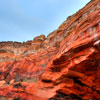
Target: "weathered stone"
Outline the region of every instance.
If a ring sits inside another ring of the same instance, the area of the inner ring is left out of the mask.
[[[6,84],[5,80],[1,80],[3,81],[0,81],[0,87],[4,85],[5,84]]]
[[[33,41],[38,40],[44,41],[46,39],[45,35],[41,35],[36,37],[35,37]]]
[[[34,38],[34,40],[25,42],[23,43],[11,42],[1,42],[0,45],[0,78],[1,82],[0,91],[0,96],[2,96],[8,99],[9,100],[13,100],[14,98],[18,98],[21,100],[99,100],[100,98],[100,0],[93,0],[89,3],[82,9],[73,15],[67,18],[57,30],[51,33],[47,36],[47,38],[43,35]],[[11,84],[5,84],[5,81],[9,83]],[[2,80],[6,80],[4,81],[2,83]]]
[[[13,79],[8,83],[13,84],[14,84],[15,80],[16,79]]]

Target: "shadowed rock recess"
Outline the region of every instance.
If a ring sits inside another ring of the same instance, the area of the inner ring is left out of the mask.
[[[71,16],[68,17],[61,25],[58,29],[51,33],[46,37],[43,35],[34,38],[33,40],[22,43],[8,41],[10,42],[0,42],[0,100],[100,100],[100,0],[91,0],[87,5],[76,13]]]

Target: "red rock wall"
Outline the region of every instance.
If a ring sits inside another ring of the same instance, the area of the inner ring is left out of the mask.
[[[5,97],[5,98],[9,100],[13,100],[15,98],[22,100],[48,100],[46,99],[53,100],[100,100],[100,46],[100,0],[93,0],[82,9],[73,15],[67,18],[61,26],[55,31],[51,33],[47,36],[47,38],[43,35],[36,37],[33,41],[29,41],[25,43],[24,44],[30,43],[29,47],[24,47],[22,43],[16,50],[16,47],[13,47],[10,44],[10,48],[12,47],[12,52],[8,52],[8,46],[3,46],[4,49],[0,49],[1,50],[0,75],[0,95]],[[14,52],[15,50],[18,54],[16,56]],[[2,60],[5,59],[7,60]],[[9,60],[12,59],[14,60]]]

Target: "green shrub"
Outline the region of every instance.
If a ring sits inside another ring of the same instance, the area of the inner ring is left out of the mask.
[[[19,98],[15,98],[12,100],[21,100]]]
[[[9,81],[8,81],[5,83],[9,84]]]

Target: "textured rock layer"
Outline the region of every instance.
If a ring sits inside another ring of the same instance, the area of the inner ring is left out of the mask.
[[[100,0],[93,0],[89,3],[82,9],[73,15],[67,18],[59,28],[53,32],[48,35],[47,38],[43,35],[34,38],[32,41],[28,41],[24,43],[12,42],[1,42],[0,45],[0,93],[1,99],[14,100],[69,100],[100,100]]]

